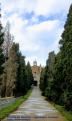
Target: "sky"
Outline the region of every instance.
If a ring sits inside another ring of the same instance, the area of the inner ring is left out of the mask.
[[[72,2],[72,0],[0,0],[2,8],[2,22],[3,26],[5,26],[7,22],[8,21],[9,21],[11,26],[10,29],[11,34],[14,35],[14,41],[20,45],[20,50],[25,57],[26,55],[26,63],[28,60],[31,64],[32,65],[34,60],[37,60],[39,66],[40,64],[44,67],[46,63],[46,59],[48,58],[49,51],[50,52],[54,50],[56,54],[59,50],[59,44],[58,44],[61,37],[61,35],[64,29],[64,26],[67,16],[70,5]]]

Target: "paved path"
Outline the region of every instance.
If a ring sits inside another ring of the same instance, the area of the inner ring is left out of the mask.
[[[18,109],[18,110],[13,113],[9,116],[7,120],[10,121],[65,121],[64,119],[56,109],[48,102],[43,99],[45,98],[41,96],[41,93],[39,89],[37,88],[39,87],[35,87],[33,90],[31,95],[28,100],[21,105]]]

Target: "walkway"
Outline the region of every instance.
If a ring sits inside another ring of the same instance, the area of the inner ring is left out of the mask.
[[[21,105],[18,109],[19,110],[15,111],[12,115],[11,113],[7,120],[10,121],[64,121],[64,119],[56,109],[48,102],[43,99],[45,98],[41,96],[41,93],[39,89],[37,88],[39,87],[35,87],[33,90],[31,95],[28,100]]]

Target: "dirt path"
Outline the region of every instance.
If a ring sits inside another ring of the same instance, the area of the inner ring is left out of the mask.
[[[39,87],[35,87],[33,90],[31,95],[28,100],[21,105],[18,109],[18,110],[11,114],[10,115],[7,120],[10,121],[65,121],[64,119],[56,109],[48,102],[43,99],[45,98],[41,96],[41,93],[39,89],[37,88]]]

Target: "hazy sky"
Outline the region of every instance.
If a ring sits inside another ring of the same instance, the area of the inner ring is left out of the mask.
[[[65,24],[66,19],[70,4],[72,3],[72,0],[0,0],[2,4],[2,22],[5,27],[7,21],[10,21],[11,27],[11,32],[14,36],[14,41],[20,44],[20,49],[22,53],[22,54],[26,56],[26,61],[30,60],[31,65],[35,59],[38,61],[38,64],[46,65],[45,64],[49,52],[55,50],[53,51],[58,52],[59,48],[58,42],[59,42],[61,34],[63,30],[64,22]]]

